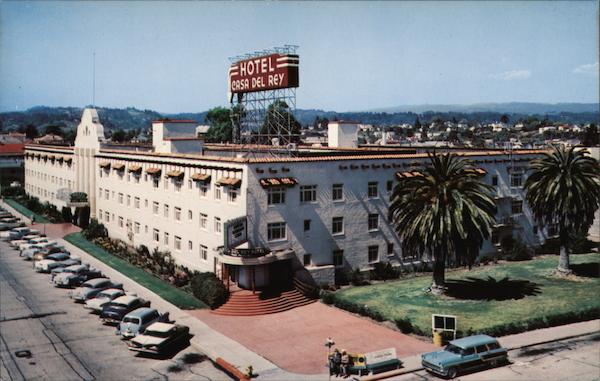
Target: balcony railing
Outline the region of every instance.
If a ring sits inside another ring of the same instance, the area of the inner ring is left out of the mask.
[[[505,227],[517,225],[515,219],[511,216],[503,216],[496,219],[496,222],[495,226],[498,227],[507,226]]]
[[[269,254],[272,250],[265,248],[253,248],[249,249],[222,249],[222,254],[228,256],[244,258],[256,258],[264,256]]]

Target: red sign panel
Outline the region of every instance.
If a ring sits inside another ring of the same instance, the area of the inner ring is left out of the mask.
[[[257,57],[237,62],[231,65],[229,72],[229,92],[234,93],[244,93],[285,88],[299,87],[299,56],[291,54],[273,54],[271,55]]]

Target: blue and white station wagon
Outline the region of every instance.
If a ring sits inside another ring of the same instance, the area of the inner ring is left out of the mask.
[[[496,339],[487,335],[475,335],[451,341],[442,351],[431,352],[422,355],[422,365],[426,370],[438,375],[450,378],[454,378],[461,372],[470,371],[478,368],[491,366],[494,367],[507,362],[508,358],[507,350],[501,347]]]

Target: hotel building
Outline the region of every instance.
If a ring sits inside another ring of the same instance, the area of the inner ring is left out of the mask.
[[[352,269],[369,270],[375,263],[388,261],[396,266],[403,266],[417,259],[403,257],[399,240],[387,220],[392,189],[398,177],[410,176],[428,161],[427,154],[414,149],[343,147],[355,143],[351,123],[336,122],[329,125],[330,148],[299,148],[292,153],[283,149],[207,144],[195,135],[196,123],[192,121],[161,120],[153,123],[153,146],[148,148],[108,145],[104,140],[104,131],[95,109],[84,109],[74,147],[28,144],[25,149],[25,185],[27,193],[60,208],[69,204],[68,195],[72,192],[87,192],[92,216],[107,227],[109,236],[120,239],[135,247],[144,245],[151,249],[169,250],[178,263],[191,269],[216,272],[221,277],[229,277],[242,287],[259,288],[288,279],[310,275],[317,284],[334,283],[338,271]],[[536,226],[525,202],[523,188],[528,162],[542,151],[471,151],[459,152],[471,160],[484,180],[495,187],[498,207],[497,224],[491,241],[484,243],[482,255],[497,252],[497,243],[505,236],[518,236],[531,245],[538,245],[554,232]]]

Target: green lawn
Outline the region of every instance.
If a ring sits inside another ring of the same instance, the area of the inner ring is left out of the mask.
[[[503,293],[512,290],[521,295],[521,299],[496,300],[457,298],[445,296],[435,296],[424,291],[431,284],[431,276],[425,276],[388,282],[369,286],[347,288],[335,293],[336,304],[344,304],[367,305],[369,310],[374,310],[382,314],[385,319],[393,321],[399,318],[410,319],[411,323],[423,332],[431,334],[431,313],[457,315],[458,330],[465,332],[487,332],[491,333],[524,331],[536,327],[556,325],[564,321],[565,316],[575,320],[583,314],[589,318],[597,315],[600,310],[600,278],[598,278],[599,254],[571,255],[572,266],[583,276],[566,279],[559,279],[551,275],[553,269],[557,266],[558,256],[545,256],[523,262],[510,262],[482,268],[476,268],[471,271],[463,270],[447,272],[446,276],[447,280],[464,280],[468,277],[478,278],[483,280],[491,277],[498,281],[505,277],[517,281],[527,280],[536,284],[527,284],[533,293],[523,296],[520,291],[522,284],[516,283],[495,287],[485,283],[469,283],[456,289],[477,294],[498,292]],[[511,328],[502,330],[497,328],[510,323],[514,324]],[[556,320],[557,315],[564,315]]]
[[[73,233],[64,237],[64,239],[88,253],[104,263],[120,272],[124,275],[152,291],[160,296],[164,299],[182,309],[192,309],[207,308],[205,304],[187,292],[183,291],[137,267],[132,265],[124,260],[113,255],[84,238],[80,233]]]
[[[31,211],[21,204],[15,200],[13,199],[5,199],[4,201],[20,213],[24,215],[25,217],[29,218],[33,215],[35,218],[35,222],[38,223],[52,223],[48,219],[43,216],[38,214]]]

